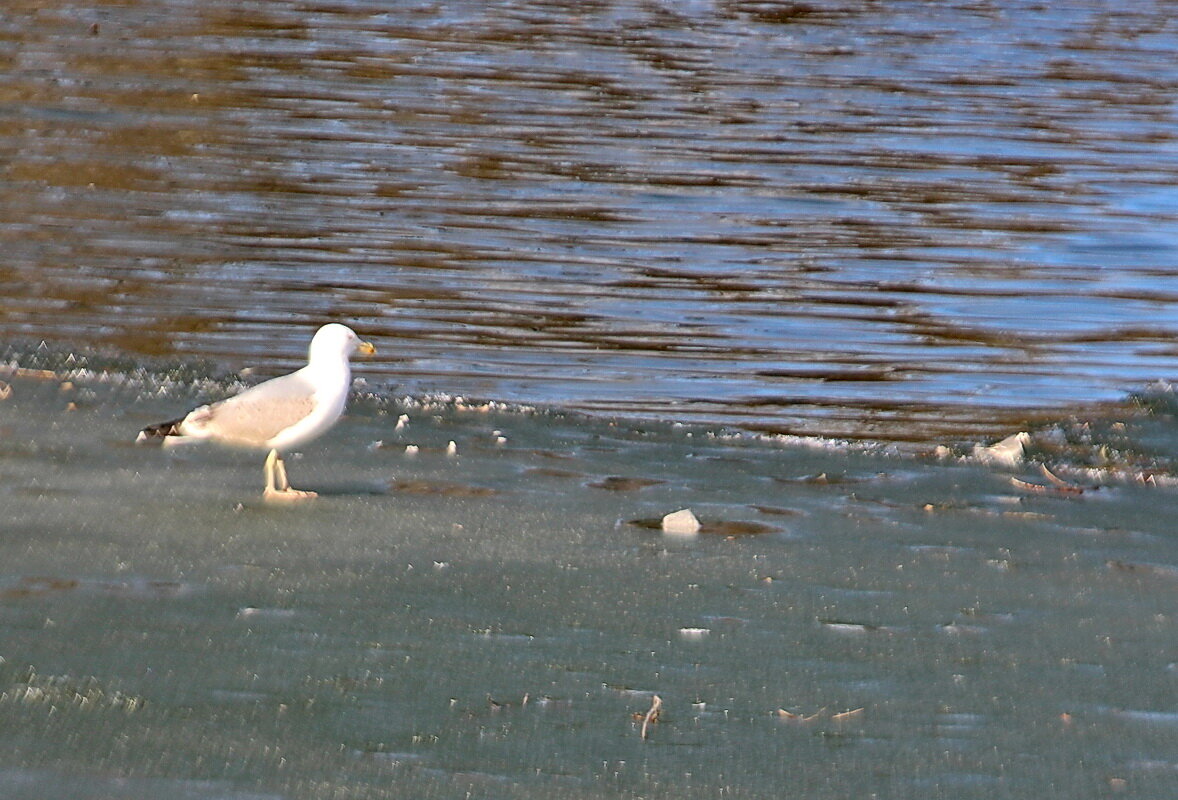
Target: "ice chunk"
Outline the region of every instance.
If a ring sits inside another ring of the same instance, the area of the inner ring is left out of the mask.
[[[698,533],[701,527],[700,522],[690,509],[686,508],[666,515],[662,518],[661,527],[663,531],[667,533],[691,535]]]
[[[1025,448],[1031,441],[1030,435],[1025,432],[1020,432],[1002,440],[991,446],[974,445],[973,454],[979,461],[987,464],[1010,467],[1016,466],[1023,462]]]

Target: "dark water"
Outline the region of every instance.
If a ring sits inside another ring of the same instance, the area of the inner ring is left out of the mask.
[[[313,326],[329,318],[354,322],[385,354],[376,374],[411,394],[433,391],[679,420],[725,421],[760,430],[895,440],[1004,435],[1038,414],[1120,397],[1153,380],[1172,377],[1178,319],[1175,100],[1178,35],[1170,3],[868,2],[173,2],[15,3],[0,11],[0,247],[0,338],[107,345],[132,354],[212,357],[232,365],[297,361]]]

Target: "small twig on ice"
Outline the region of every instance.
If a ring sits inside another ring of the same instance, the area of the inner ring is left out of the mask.
[[[1016,487],[1027,491],[1060,495],[1079,495],[1084,493],[1085,488],[1060,478],[1044,465],[1040,465],[1040,471],[1049,482],[1049,485],[1031,483],[1014,477],[1010,478],[1011,483]]]

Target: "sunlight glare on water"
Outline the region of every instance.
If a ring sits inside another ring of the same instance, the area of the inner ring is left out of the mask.
[[[1115,398],[1172,373],[1175,284],[1174,23],[1166,5],[979,3],[459,3],[386,6],[362,3],[190,2],[80,6],[27,2],[1,19],[0,35],[15,44],[0,82],[7,175],[2,188],[0,336],[107,344],[130,352],[244,360],[300,357],[304,335],[285,326],[346,318],[386,345],[380,375],[410,393],[437,391],[635,416],[726,422],[762,430],[873,438],[937,439],[948,431],[990,436],[1021,412]]]

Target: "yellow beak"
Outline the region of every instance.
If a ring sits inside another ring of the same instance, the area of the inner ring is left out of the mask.
[[[376,355],[376,348],[370,343],[366,341],[360,341],[357,346],[357,351],[364,355]]]

